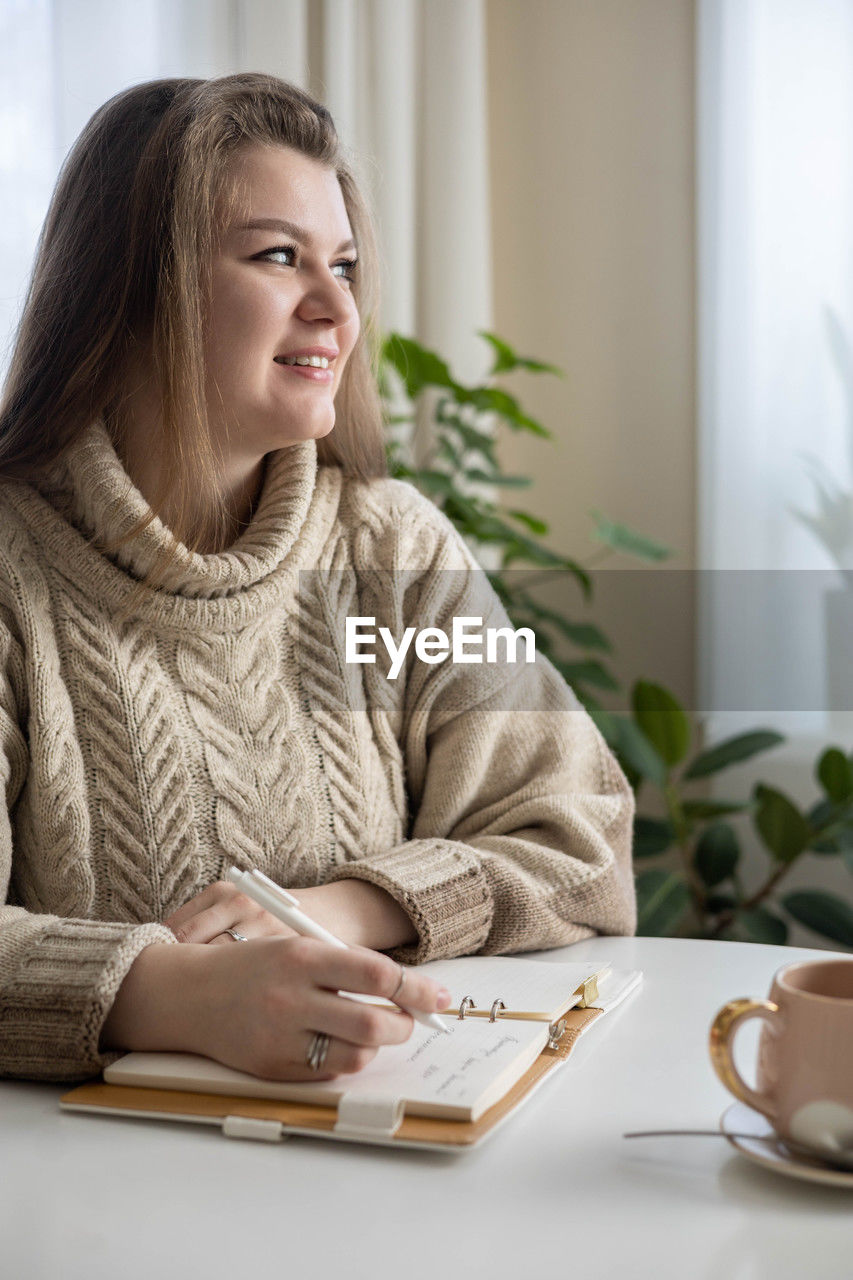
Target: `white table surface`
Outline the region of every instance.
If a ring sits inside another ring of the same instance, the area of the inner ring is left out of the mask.
[[[706,1046],[709,1023],[724,1000],[744,995],[765,996],[773,973],[785,963],[824,952],[736,943],[659,939],[597,938],[549,956],[608,958],[618,967],[644,969],[644,988],[579,1041],[568,1062],[483,1147],[458,1157],[356,1146],[299,1138],[276,1144],[232,1140],[207,1127],[77,1115],[58,1111],[59,1086],[0,1081],[0,1276],[34,1280],[135,1280],[156,1275],[185,1280],[246,1280],[254,1275],[385,1280],[394,1277],[435,1278],[624,1277],[628,1280],[837,1280],[853,1277],[853,1191],[795,1182],[751,1164],[720,1138],[622,1139],[625,1130],[667,1127],[715,1127],[730,1098],[711,1071]],[[747,1027],[739,1060],[752,1057]]]

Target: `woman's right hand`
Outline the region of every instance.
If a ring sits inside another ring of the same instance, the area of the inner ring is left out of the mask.
[[[140,952],[122,983],[102,1032],[101,1049],[177,1050],[202,1054],[237,1069],[268,1079],[294,1081],[329,1079],[363,1069],[382,1045],[402,1043],[411,1035],[414,1020],[404,1012],[346,999],[339,990],[389,998],[399,986],[401,968],[385,954],[358,947],[342,949],[308,938],[265,937],[227,946],[153,944]],[[406,969],[405,996],[408,1007],[429,1012],[448,1006],[451,996],[417,969]],[[330,1042],[323,1069],[315,1072],[307,1064],[307,1054],[316,1033],[328,1034]]]

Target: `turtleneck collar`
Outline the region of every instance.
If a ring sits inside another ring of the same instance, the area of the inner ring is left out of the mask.
[[[268,454],[261,493],[250,524],[225,552],[202,555],[177,542],[159,517],[116,551],[105,550],[151,511],[148,504],[126,471],[101,420],[90,425],[72,449],[38,487],[41,501],[36,530],[57,563],[69,562],[67,567],[77,582],[89,577],[98,593],[118,608],[156,566],[163,575],[158,589],[133,612],[178,625],[228,626],[254,613],[267,600],[280,595],[283,578],[293,579],[300,568],[308,568],[336,511],[341,477],[336,468],[318,468],[314,441],[301,442]],[[175,551],[167,571],[162,571],[164,552]]]
[[[200,554],[175,541],[170,531],[157,517],[141,533],[109,555],[111,561],[139,580],[151,572],[167,551],[175,553],[159,589],[196,598],[213,598],[252,586],[275,569],[290,550],[304,522],[310,504],[316,476],[316,449],[313,441],[291,445],[268,456],[261,493],[252,520],[235,542],[222,553]],[[150,512],[149,504],[128,476],[102,421],[92,423],[65,461],[67,505],[64,515],[99,549],[110,546]]]

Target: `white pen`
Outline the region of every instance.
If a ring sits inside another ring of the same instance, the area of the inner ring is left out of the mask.
[[[232,865],[226,873],[226,878],[235,883],[245,895],[301,935],[311,937],[339,948],[349,949],[345,943],[309,917],[300,908],[298,899],[257,869],[245,873]],[[444,1021],[436,1014],[432,1014],[409,1008],[395,1000],[396,1004],[418,1022],[430,1028],[448,1033],[449,1029]]]

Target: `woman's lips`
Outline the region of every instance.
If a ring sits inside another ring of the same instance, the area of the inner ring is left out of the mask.
[[[330,384],[334,378],[334,372],[332,368],[325,369],[304,365],[291,365],[275,361],[280,369],[287,374],[294,374],[315,382],[323,384]]]

